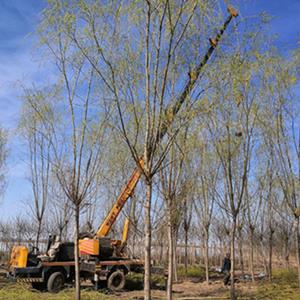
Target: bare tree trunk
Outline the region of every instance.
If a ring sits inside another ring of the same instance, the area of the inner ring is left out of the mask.
[[[295,237],[296,257],[297,264],[298,276],[298,284],[300,288],[300,257],[299,240],[299,217],[296,217],[295,222]]]
[[[177,256],[176,252],[177,248],[177,233],[175,233],[173,239],[174,239],[173,242],[173,277],[175,278],[173,278],[175,282],[178,282],[177,265]]]
[[[184,231],[185,229],[185,237],[184,252],[185,253],[184,256],[184,263],[185,271],[185,275],[187,278],[188,268],[188,230],[185,226]]]
[[[245,273],[244,270],[244,262],[243,251],[242,242],[239,242],[239,252],[240,262],[240,266],[242,274],[243,277]]]
[[[231,272],[230,270],[231,277],[231,281],[230,294],[231,300],[235,300],[237,299],[236,295],[235,286],[234,276],[235,278],[235,245],[236,227],[236,219],[234,218],[232,222],[231,237],[231,241],[230,245],[231,251]]]
[[[58,227],[58,232],[60,240],[63,241],[63,227],[61,226]]]
[[[146,192],[145,213],[145,247],[144,251],[145,259],[145,264],[144,285],[144,299],[146,300],[150,300],[151,298],[151,210],[152,188],[152,184],[151,180],[146,180]]]
[[[81,296],[80,289],[80,279],[79,252],[78,242],[79,230],[79,206],[76,206],[75,211],[75,231],[74,242],[75,250],[74,248],[75,260],[75,298],[76,300],[80,300]]]
[[[173,267],[174,257],[173,253],[174,249],[173,240],[174,239],[173,234],[173,230],[171,218],[171,212],[169,212],[168,221],[168,272],[167,291],[167,300],[172,300],[172,294],[173,276],[173,272],[174,268]]]
[[[221,238],[219,241],[219,265],[222,266],[223,260],[223,256],[225,252],[224,249],[225,251],[225,246],[224,248]]]
[[[254,229],[252,226],[250,229],[250,245],[251,243],[250,248],[250,267],[251,277],[253,282],[255,281],[254,274]]]
[[[129,231],[132,232],[131,239],[131,247],[132,257],[135,257],[135,248],[136,244],[137,230],[136,231],[137,226],[136,209],[136,202],[137,200],[135,194],[133,193],[131,197],[132,201],[131,200],[130,214],[130,218],[133,225],[133,226],[130,227],[133,229]]]
[[[274,232],[273,228],[270,228],[269,241],[269,251],[268,268],[268,276],[270,283],[272,280],[272,264],[273,248],[273,236]]]
[[[164,240],[165,239],[161,238],[160,245],[159,260],[159,264],[162,264],[163,260],[164,246]]]
[[[267,261],[265,255],[263,255],[262,259],[263,257],[263,266],[265,274],[269,274],[268,273]]]
[[[40,237],[41,232],[42,220],[38,220],[38,226],[36,240],[35,246],[38,247],[39,247],[39,243]]]
[[[243,248],[243,242],[242,233],[239,229],[239,238],[238,242],[239,250],[239,258],[240,266],[242,274],[243,277],[244,275],[244,265]]]
[[[207,284],[209,284],[209,228],[206,228],[205,231],[205,264],[206,280]]]
[[[136,243],[136,239],[137,233],[136,235],[136,231],[135,228],[132,236],[132,255],[133,259],[135,256],[135,252],[136,246],[135,248]]]
[[[261,233],[260,238],[261,254],[262,254],[263,262],[264,271],[267,275],[268,272],[267,261],[266,259],[265,248],[263,241],[263,236]]]
[[[192,251],[192,256],[193,258],[192,263],[194,266],[197,262],[197,253],[196,248],[197,247],[193,246]]]
[[[288,270],[289,266],[289,238],[287,234],[285,238],[284,249],[284,254],[285,266]]]

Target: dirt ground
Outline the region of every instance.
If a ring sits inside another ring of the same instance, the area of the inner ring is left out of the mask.
[[[174,284],[173,289],[173,295],[175,299],[187,300],[206,299],[228,299],[230,286],[224,286],[222,280],[218,280],[212,281],[209,285],[205,282],[201,282],[197,279],[190,278],[190,279],[186,281],[182,281]],[[236,283],[238,294],[251,295],[253,291],[257,290],[257,284],[253,285],[250,283]],[[143,291],[131,291],[129,292],[123,292],[122,296],[126,297],[129,299],[142,299]],[[152,295],[158,299],[165,299],[165,291],[159,290],[153,290]]]
[[[197,280],[189,280],[187,281],[183,281],[179,283],[175,283],[173,287],[173,291],[175,299],[186,299],[184,300],[193,299],[200,299],[200,297],[204,297],[206,299],[218,299],[215,297],[224,297],[228,292],[228,288],[223,286],[222,281],[213,282],[212,284],[208,285],[202,282],[197,282]],[[136,297],[136,299],[142,298],[143,294],[143,291],[132,291],[123,293],[124,296],[129,298]],[[157,290],[152,291],[153,296],[159,299],[165,299],[165,291]]]

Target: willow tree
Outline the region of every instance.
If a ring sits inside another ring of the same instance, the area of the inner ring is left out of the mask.
[[[278,170],[277,175],[281,186],[285,201],[289,208],[294,218],[294,237],[296,258],[298,270],[298,283],[300,288],[300,252],[299,245],[300,241],[299,232],[300,204],[298,194],[299,196],[300,168],[300,127],[295,125],[294,114],[297,110],[299,112],[296,107],[294,113],[291,113],[291,117],[285,114],[284,109],[281,102],[280,107],[276,122],[276,141],[275,139],[277,153],[276,158]],[[290,136],[289,129],[290,125],[292,128],[292,133]]]
[[[49,109],[47,100],[51,97],[49,93],[46,100],[43,93],[35,90],[25,89],[21,118],[19,123],[20,131],[22,138],[25,142],[25,146],[27,150],[29,161],[29,173],[28,178],[32,188],[33,202],[28,202],[37,225],[35,245],[38,248],[43,225],[44,225],[45,213],[48,205],[49,195],[51,184],[51,163],[50,158],[53,133],[52,127],[48,123],[44,122],[45,118],[49,120],[52,125],[55,121],[53,111]]]
[[[171,148],[163,163],[163,167],[160,171],[160,180],[162,197],[165,203],[165,210],[166,218],[168,242],[168,270],[167,293],[167,299],[172,300],[172,289],[175,270],[174,265],[174,261],[176,250],[177,233],[179,225],[182,221],[183,215],[183,209],[186,204],[186,199],[191,197],[190,193],[191,181],[184,176],[184,163],[187,156],[187,149],[186,144],[188,128],[186,128],[184,132],[176,137],[176,142],[171,145]]]
[[[265,88],[267,92],[267,97],[272,105],[268,106],[265,110],[265,118],[261,121],[265,127],[265,131],[268,136],[268,140],[273,150],[272,161],[276,174],[274,178],[279,184],[284,202],[289,209],[290,213],[294,220],[294,235],[295,249],[298,271],[298,279],[300,287],[300,270],[299,229],[300,208],[299,193],[300,171],[300,138],[299,117],[299,108],[294,91],[295,86],[299,81],[299,49],[297,51],[285,58],[274,52],[268,63],[268,68],[270,76],[265,80]]]
[[[249,240],[250,245],[249,264],[251,276],[252,281],[255,282],[254,271],[254,253],[255,239],[255,235],[258,225],[258,221],[259,213],[261,210],[263,194],[264,186],[264,182],[258,176],[255,180],[257,184],[255,191],[251,193],[251,187],[250,189],[247,183],[245,192],[246,218],[246,223],[248,231],[250,242]]]
[[[231,267],[231,299],[236,299],[235,284],[234,278],[236,265],[235,256],[237,229],[238,222],[241,213],[245,208],[246,189],[253,172],[251,168],[254,162],[254,150],[256,146],[256,138],[258,134],[258,120],[262,106],[265,101],[262,93],[263,89],[262,85],[264,70],[261,69],[261,58],[259,54],[264,50],[260,39],[258,39],[259,33],[253,35],[245,35],[241,42],[237,46],[234,42],[226,53],[222,55],[222,59],[217,68],[211,74],[216,81],[212,81],[211,96],[214,100],[207,117],[207,127],[210,139],[214,146],[218,158],[220,162],[220,173],[222,180],[222,184],[217,189],[218,195],[218,205],[225,212],[230,221],[230,249],[232,262]],[[249,36],[251,41],[251,45],[249,48]]]
[[[217,195],[216,194],[219,176],[220,166],[220,162],[213,148],[213,144],[209,144],[209,138],[201,136],[201,131],[194,136],[196,145],[194,149],[196,149],[195,154],[193,175],[195,179],[196,192],[195,209],[198,218],[201,231],[204,238],[205,266],[206,282],[209,283],[209,250],[210,230],[213,219],[213,214]]]
[[[79,252],[78,243],[79,235],[80,215],[82,208],[86,206],[89,201],[94,198],[100,172],[102,164],[102,149],[107,130],[107,111],[102,109],[98,92],[97,80],[95,79],[94,72],[84,55],[73,47],[72,41],[62,29],[64,26],[68,26],[70,20],[60,13],[54,16],[47,9],[44,13],[44,21],[40,26],[38,31],[42,46],[46,53],[48,59],[55,67],[53,74],[53,84],[45,89],[34,89],[32,98],[37,101],[41,92],[47,104],[47,114],[43,106],[36,103],[35,110],[44,126],[51,129],[51,137],[47,132],[42,136],[49,142],[50,154],[45,158],[51,163],[51,173],[63,192],[73,210],[74,222],[74,245],[76,288],[76,299],[80,299],[80,287]],[[53,26],[50,31],[49,23]],[[49,115],[56,116],[50,119]]]

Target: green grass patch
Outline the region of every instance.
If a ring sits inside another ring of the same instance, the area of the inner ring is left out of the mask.
[[[297,288],[289,286],[291,285],[275,284],[267,284],[267,283],[262,285],[255,291],[254,295],[256,299],[260,299],[281,300],[299,300],[300,298],[300,290]]]
[[[18,284],[13,284],[15,285],[10,285],[0,289],[0,299],[11,300],[52,300],[73,300],[75,291],[74,288],[65,289],[57,294],[53,294],[45,292],[41,292],[30,289],[30,286],[26,285]],[[99,292],[86,289],[81,290],[82,300],[104,300],[115,299],[113,295],[109,295]]]
[[[274,269],[273,272],[273,276],[274,282],[284,284],[297,284],[298,280],[297,270],[295,268],[292,268],[288,269]]]
[[[133,273],[126,276],[126,284],[125,289],[128,290],[142,290],[144,286],[144,276],[143,274]],[[164,276],[153,274],[151,277],[151,287],[154,289],[164,289],[165,287],[165,280]]]
[[[187,275],[185,269],[186,268],[182,265],[179,265],[177,270],[179,278],[180,277],[185,277],[185,276],[189,277],[204,278],[205,276],[205,269],[203,266],[199,265],[188,266],[187,271]]]
[[[17,283],[6,283],[4,287],[0,289],[0,300],[57,300],[73,300],[75,291],[74,288],[66,288],[60,292],[56,294],[52,294],[47,292],[42,292],[32,289],[31,285],[27,284]],[[83,300],[105,300],[116,299],[116,295],[106,289],[95,291],[91,285],[91,287],[83,286],[81,291],[81,295]],[[126,276],[126,283],[125,290],[132,291],[143,290],[144,282],[143,274],[130,274]],[[164,277],[159,275],[153,275],[151,285],[152,289],[164,289],[165,286]],[[122,299],[131,299],[130,297],[125,298],[123,296]]]
[[[283,299],[290,300],[300,300],[300,290],[298,287],[298,280],[297,273],[296,269],[290,268],[292,269],[273,269],[273,278],[272,283],[265,282],[261,282],[253,295],[258,299],[283,300]]]

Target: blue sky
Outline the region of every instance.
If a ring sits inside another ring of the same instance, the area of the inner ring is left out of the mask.
[[[1,217],[6,218],[22,212],[25,208],[24,201],[30,197],[30,187],[26,179],[26,173],[27,165],[24,157],[24,153],[22,143],[16,133],[21,104],[21,85],[29,85],[33,82],[37,81],[43,71],[40,58],[36,55],[35,51],[37,43],[33,33],[40,17],[40,13],[45,5],[44,1],[34,0],[0,0],[0,122],[3,127],[9,130],[8,140],[9,142],[8,177],[7,179],[8,183],[5,194],[0,201]]]
[[[39,56],[36,50],[37,44],[37,39],[34,32],[41,16],[41,11],[46,5],[45,1],[39,0],[0,0],[0,122],[9,132],[8,186],[5,193],[1,200],[0,206],[2,219],[7,219],[15,215],[26,213],[26,206],[24,202],[31,197],[30,185],[26,179],[26,175],[27,165],[21,140],[16,134],[19,114],[22,102],[21,97],[21,85],[28,85],[40,83],[42,77],[45,81],[50,75],[49,66],[47,66]],[[279,35],[277,44],[283,52],[296,47],[300,36],[300,0],[237,0],[234,2],[239,4],[241,17],[253,16],[262,11],[266,12],[274,17],[270,25],[271,32]]]

